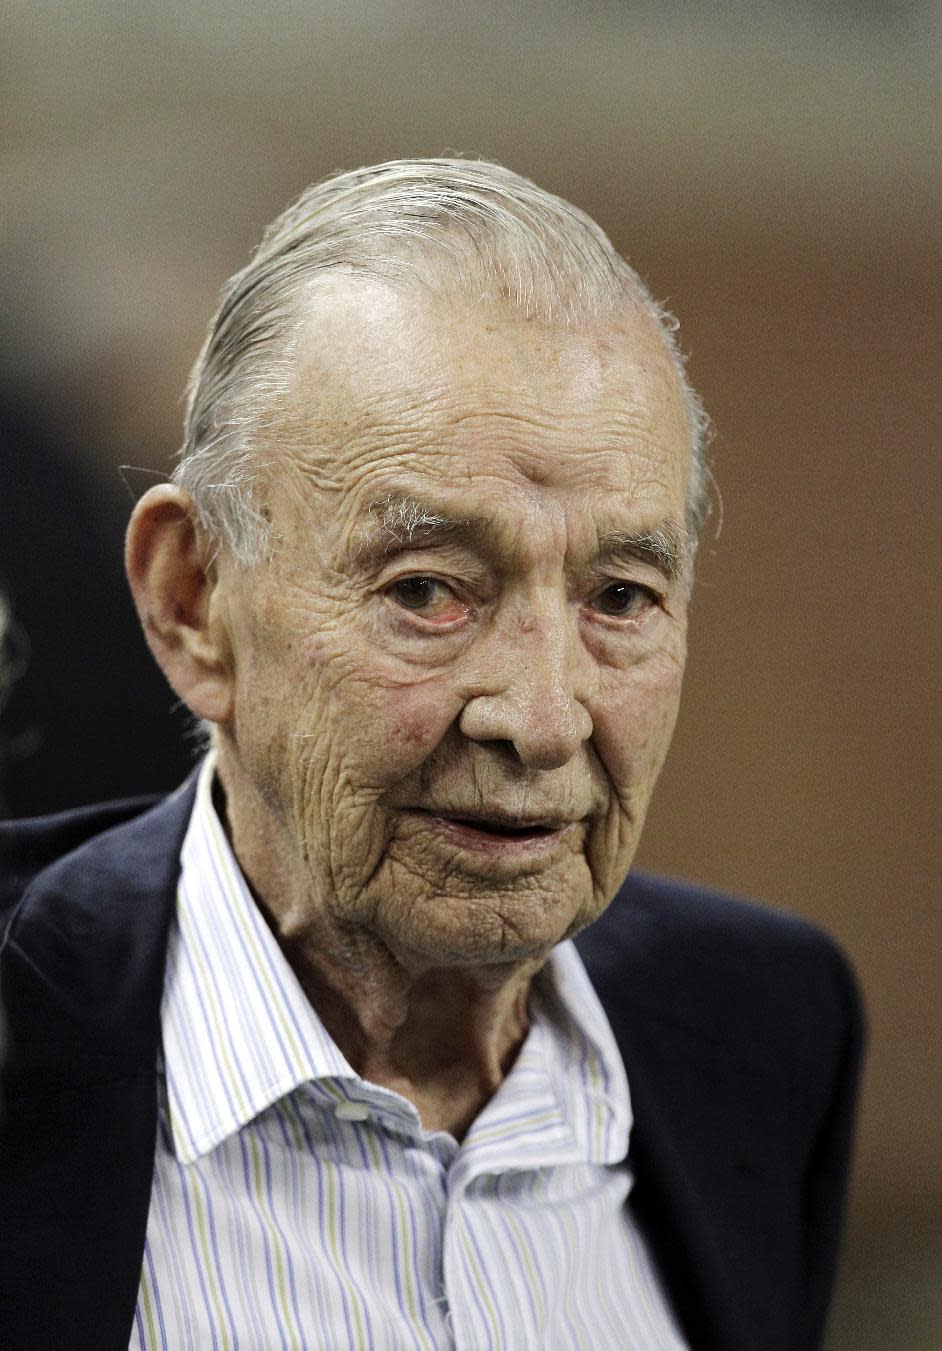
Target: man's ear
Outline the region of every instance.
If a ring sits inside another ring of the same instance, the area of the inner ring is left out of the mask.
[[[222,724],[231,718],[234,692],[231,650],[217,569],[213,563],[190,496],[175,486],[163,483],[148,490],[135,507],[127,531],[125,560],[129,583],[150,650],[176,693],[195,715]]]

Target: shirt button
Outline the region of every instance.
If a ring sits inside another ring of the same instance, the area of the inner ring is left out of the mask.
[[[337,1103],[334,1108],[335,1116],[342,1120],[356,1122],[368,1120],[371,1113],[365,1104],[359,1102],[346,1100]]]

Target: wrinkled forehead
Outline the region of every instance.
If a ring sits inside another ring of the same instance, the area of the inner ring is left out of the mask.
[[[283,441],[293,470],[322,491],[369,495],[372,484],[401,469],[475,489],[468,470],[491,470],[500,462],[537,482],[595,481],[614,492],[645,479],[656,479],[670,495],[685,500],[689,473],[688,429],[682,391],[653,320],[634,304],[585,326],[548,325],[526,320],[505,308],[399,291],[385,283],[346,279],[324,286],[313,299],[294,346],[295,374],[286,409]]]

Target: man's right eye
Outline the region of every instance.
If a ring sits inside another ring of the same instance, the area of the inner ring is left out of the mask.
[[[401,577],[389,587],[387,593],[397,604],[425,619],[441,623],[449,623],[464,617],[469,608],[461,602],[450,587],[438,578],[422,575]]]
[[[436,579],[424,576],[401,578],[389,590],[398,602],[409,609],[421,610],[438,598],[438,590],[448,590]]]

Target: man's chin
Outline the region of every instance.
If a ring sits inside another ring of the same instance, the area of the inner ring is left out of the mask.
[[[408,968],[448,967],[478,969],[526,965],[539,966],[557,944],[595,918],[591,887],[575,885],[576,879],[552,892],[531,884],[537,879],[527,878],[532,886],[475,894],[438,894],[415,898],[405,909],[400,901],[376,908],[375,927],[388,948]]]

